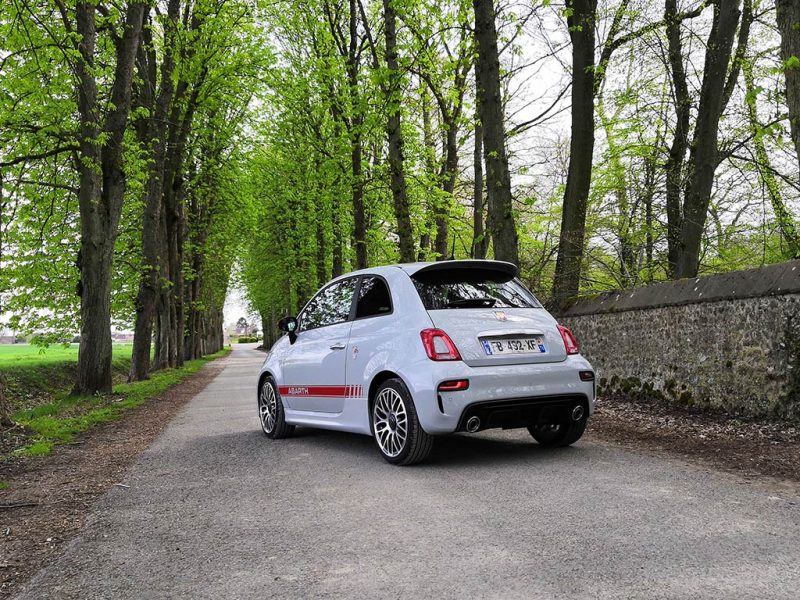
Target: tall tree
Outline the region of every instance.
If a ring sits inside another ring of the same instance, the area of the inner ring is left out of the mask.
[[[485,227],[484,216],[485,211],[483,165],[483,134],[480,116],[476,109],[474,133],[473,169],[474,175],[473,198],[473,230],[472,257],[478,259],[485,259],[489,240]],[[478,64],[474,66],[476,86],[476,104],[480,104],[478,97],[480,90],[478,83],[480,79]]]
[[[404,164],[403,137],[401,129],[401,115],[400,100],[402,79],[398,62],[396,25],[397,19],[394,0],[383,0],[386,59],[388,71],[388,81],[383,85],[388,114],[387,119],[388,155],[390,174],[390,185],[392,192],[399,244],[399,254],[401,262],[411,262],[415,261],[414,239],[412,229]]]
[[[151,103],[142,102],[150,112],[150,117],[145,125],[144,140],[151,161],[145,193],[142,233],[142,248],[143,270],[135,303],[136,317],[134,328],[134,339],[129,380],[134,381],[147,379],[149,370],[153,321],[159,289],[163,283],[160,268],[160,226],[167,144],[167,118],[171,108],[174,91],[173,75],[180,14],[180,0],[169,0],[166,16],[162,23],[164,35],[162,63],[160,69],[160,84],[157,98],[150,90],[156,89],[155,72],[156,67],[153,63],[156,54],[153,50],[140,52],[140,70],[144,92]]]
[[[745,85],[745,104],[748,120],[753,142],[756,165],[773,209],[780,233],[786,244],[788,258],[800,258],[800,237],[793,217],[789,211],[783,198],[778,180],[765,143],[765,128],[759,119],[758,110],[758,102],[759,90],[756,85],[753,70],[754,59],[745,58],[742,63],[742,72]],[[752,17],[753,7],[753,0],[744,0],[743,21]]]
[[[678,16],[677,0],[665,0],[665,11],[666,31],[668,42],[668,56],[672,85],[673,100],[675,109],[675,124],[673,138],[665,166],[666,176],[667,241],[668,245],[668,272],[672,278],[677,274],[680,255],[680,242],[681,236],[683,167],[689,143],[691,108],[691,100],[685,70],[681,27],[682,21]]]
[[[463,113],[469,73],[473,66],[475,41],[471,26],[472,9],[461,1],[455,4],[433,5],[420,4],[417,11],[404,18],[404,23],[414,37],[412,69],[423,81],[438,107],[438,119],[433,120],[427,103],[428,95],[424,93],[422,107],[425,150],[425,165],[428,171],[428,176],[435,187],[430,193],[429,209],[435,230],[433,249],[439,261],[450,255],[450,222],[455,202],[454,194],[458,178],[462,128],[466,125]],[[437,153],[433,127],[438,121],[438,134],[441,139],[441,154]]]
[[[488,194],[491,199],[489,221],[495,259],[519,264],[518,237],[514,213],[504,125],[504,113],[501,95],[500,70],[494,0],[472,0],[475,16],[475,34],[477,46],[479,82],[478,104],[483,133],[484,156]]]
[[[776,0],[777,23],[781,39],[780,52],[786,84],[786,100],[789,110],[789,118],[792,138],[798,159],[800,162],[800,3],[796,0]]]
[[[720,118],[725,104],[725,89],[740,13],[738,0],[717,0],[713,6],[714,11],[712,25],[708,40],[697,117],[689,159],[689,175],[686,188],[681,226],[681,250],[676,273],[677,277],[694,277],[698,273],[702,239],[716,170],[719,161],[718,140]]]
[[[99,98],[96,56],[98,47],[97,8],[95,3],[79,2],[75,10],[75,69],[80,129],[77,168],[79,172],[79,205],[81,221],[81,243],[78,259],[80,278],[77,291],[81,299],[81,332],[76,389],[80,393],[110,392],[112,387],[111,311],[110,307],[112,264],[126,184],[126,177],[123,161],[123,142],[130,112],[134,63],[138,52],[147,3],[134,0],[125,7],[122,29],[116,44],[116,59],[110,101],[107,105]],[[73,31],[72,19],[62,4],[62,17],[68,31]]]
[[[587,204],[591,180],[592,158],[594,147],[594,96],[595,84],[594,61],[595,27],[597,0],[567,0],[567,23],[572,44],[572,106],[569,168],[564,196],[561,229],[553,290],[553,296],[558,302],[577,294],[580,281],[580,272],[583,253]]]

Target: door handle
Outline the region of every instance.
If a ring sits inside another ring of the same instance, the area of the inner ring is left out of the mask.
[[[330,346],[330,349],[333,350],[341,350],[346,348],[346,345],[341,343],[337,343],[335,344]]]

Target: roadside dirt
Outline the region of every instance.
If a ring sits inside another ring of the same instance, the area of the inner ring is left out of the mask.
[[[207,364],[198,372],[168,391],[127,412],[117,421],[98,426],[81,435],[75,442],[57,447],[51,455],[44,457],[18,458],[0,463],[0,480],[8,484],[8,488],[0,491],[0,596],[12,596],[19,586],[57,554],[59,550],[81,527],[94,502],[111,487],[120,481],[128,467],[168,424],[170,420],[187,402],[204,388],[226,365],[227,356]]]
[[[657,402],[633,402],[616,396],[599,400],[597,411],[590,421],[588,432],[591,437],[634,449],[644,449],[664,452],[747,477],[763,476],[800,483],[800,425],[782,421],[758,420],[724,414],[718,414]]]

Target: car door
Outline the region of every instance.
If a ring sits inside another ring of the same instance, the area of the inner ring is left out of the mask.
[[[347,401],[363,405],[368,393],[365,371],[375,368],[370,363],[378,353],[392,351],[392,345],[397,333],[397,320],[390,316],[394,313],[390,290],[385,279],[377,275],[363,275],[358,290],[358,297],[347,350],[346,383],[354,395]]]
[[[346,351],[352,322],[351,318],[357,278],[349,278],[334,283],[322,289],[308,304],[298,318],[298,331],[296,339],[285,356],[282,365],[283,380],[280,392],[290,408],[296,410],[329,413],[338,413],[342,411],[347,392],[345,384]]]

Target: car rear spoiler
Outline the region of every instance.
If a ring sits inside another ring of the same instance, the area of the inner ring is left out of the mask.
[[[505,283],[518,275],[519,270],[517,266],[509,262],[489,260],[450,260],[436,262],[420,268],[411,275],[413,280],[442,283],[464,281],[490,281],[498,283]]]

